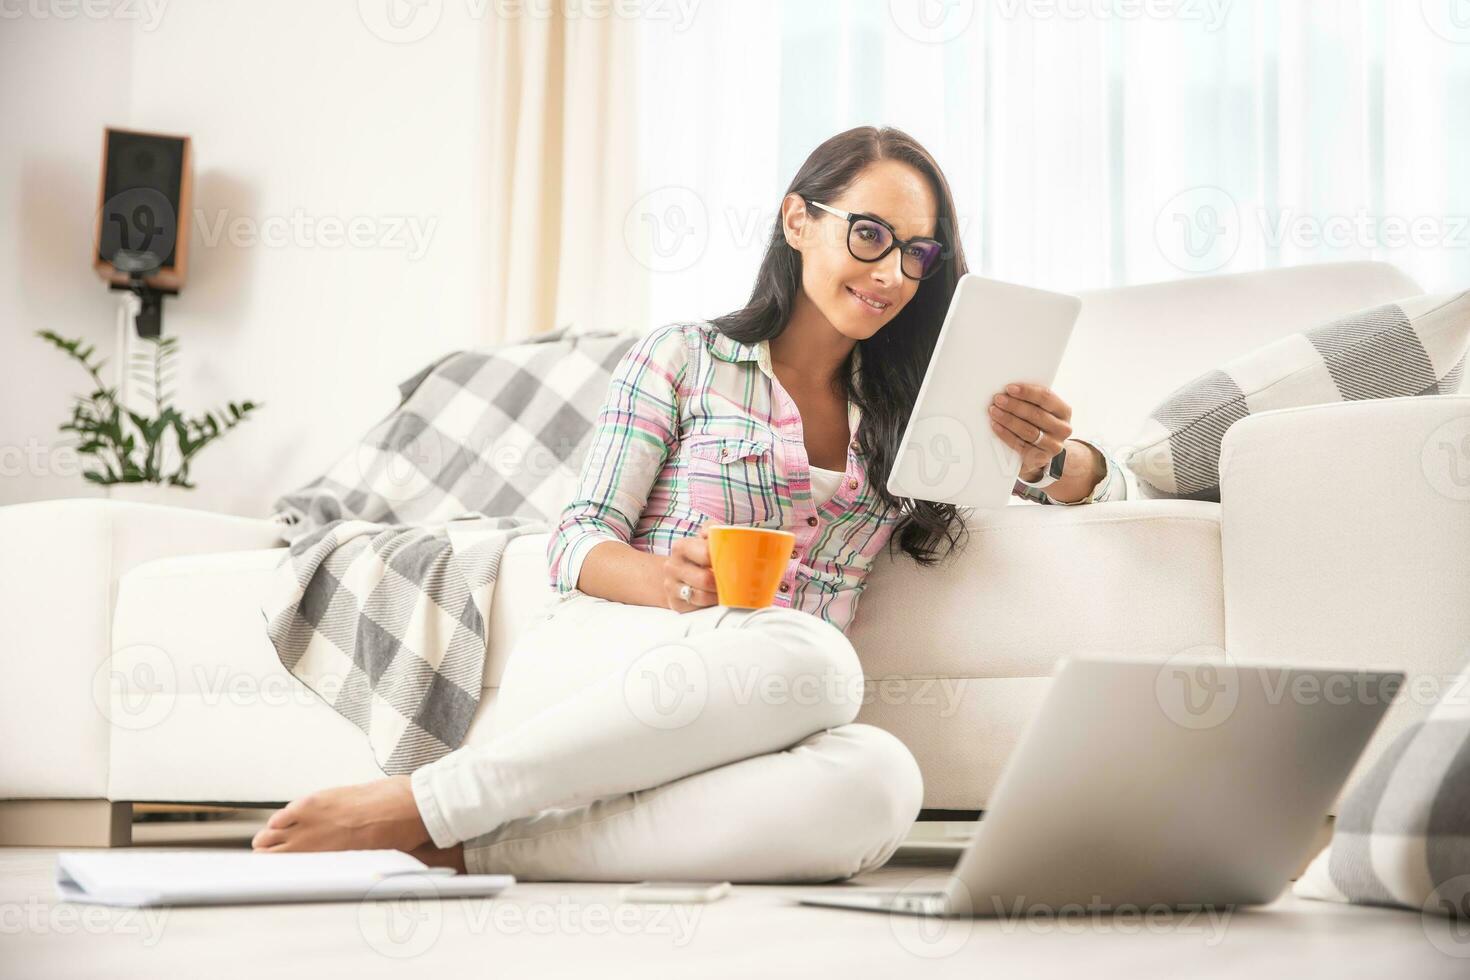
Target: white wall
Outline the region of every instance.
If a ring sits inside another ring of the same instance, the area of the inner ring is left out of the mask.
[[[497,333],[481,320],[477,262],[483,250],[477,176],[484,105],[479,61],[484,25],[468,21],[467,8],[448,4],[435,30],[416,43],[390,44],[368,30],[353,3],[305,4],[274,0],[235,4],[172,0],[155,23],[114,16],[65,20],[24,11],[0,21],[0,324],[0,504],[93,492],[75,471],[75,457],[47,450],[64,441],[56,429],[85,376],[30,334],[43,327],[112,347],[115,301],[89,266],[102,130],[106,124],[187,135],[194,138],[196,195],[189,281],[182,295],[165,303],[165,328],[182,342],[179,403],[195,410],[247,398],[267,403],[258,417],[200,455],[193,469],[201,503],[219,510],[260,516],[279,494],[317,475],[395,402],[395,384],[447,350],[484,343]],[[358,219],[373,245],[324,244],[315,237],[321,221]],[[429,232],[421,255],[384,238],[401,219]],[[285,241],[259,240],[274,228]]]
[[[127,117],[131,81],[131,27],[119,21],[0,20],[0,503],[87,492],[79,477],[67,474],[76,457],[55,454],[56,426],[67,415],[70,395],[85,377],[31,335],[43,327],[96,340],[111,336],[114,301],[89,267],[102,126]]]

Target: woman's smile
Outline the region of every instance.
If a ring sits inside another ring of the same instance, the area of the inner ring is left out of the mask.
[[[845,286],[848,293],[853,296],[860,306],[869,313],[873,315],[881,315],[887,312],[892,303],[889,301],[885,301],[870,293],[858,290],[850,286]]]

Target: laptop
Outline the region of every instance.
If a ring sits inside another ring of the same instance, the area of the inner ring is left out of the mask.
[[[800,903],[932,916],[1018,917],[1068,907],[1107,910],[1256,905],[1275,900],[1304,861],[1340,790],[1404,679],[1400,672],[1236,664],[1223,657],[1156,662],[1088,657],[1063,661],[1042,706],[1008,761],[975,836],[945,884],[931,892],[835,887],[801,896]]]
[[[990,510],[1007,507],[1022,458],[992,431],[987,410],[992,398],[1010,382],[1052,385],[1081,307],[1079,298],[966,274],[957,285],[889,475],[887,489],[897,496]]]

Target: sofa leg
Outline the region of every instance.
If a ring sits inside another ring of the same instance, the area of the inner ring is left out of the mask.
[[[61,847],[118,847],[131,845],[132,803],[100,799],[28,799],[24,800],[0,800],[0,846]]]

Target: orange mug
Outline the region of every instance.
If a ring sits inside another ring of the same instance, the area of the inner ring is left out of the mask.
[[[785,572],[795,544],[795,534],[785,530],[729,525],[712,525],[708,535],[712,569],[715,575],[719,605],[738,608],[760,608],[772,605],[779,584]]]

